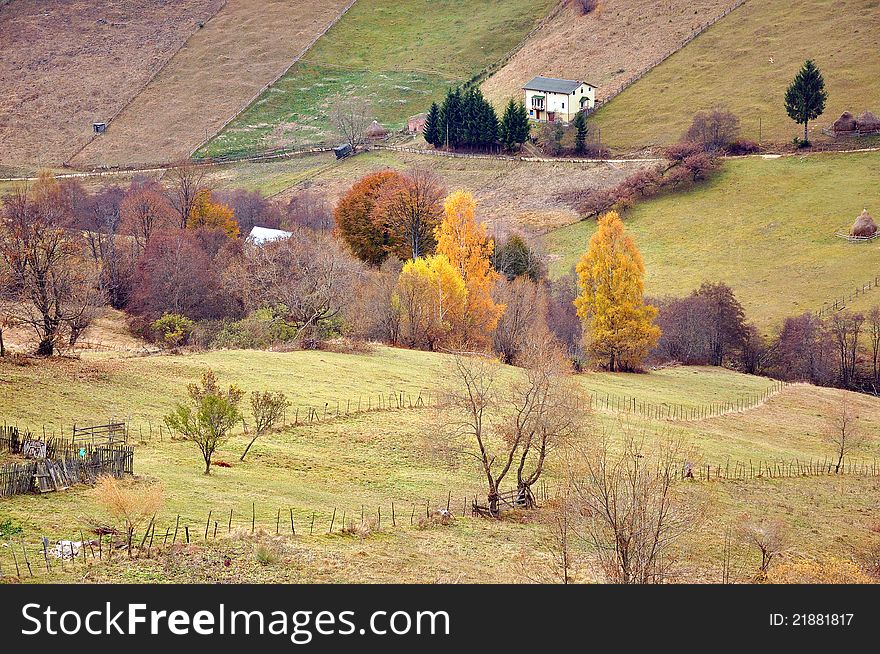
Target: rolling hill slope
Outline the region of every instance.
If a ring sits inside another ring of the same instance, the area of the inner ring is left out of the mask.
[[[818,0],[795,4],[784,0],[750,0],[634,84],[597,113],[593,123],[602,129],[603,141],[619,151],[675,142],[685,132],[696,112],[724,105],[740,117],[743,138],[780,143],[787,142],[800,133],[797,125],[787,117],[783,102],[784,91],[806,58],[814,58],[824,75],[829,96],[825,114],[811,126],[811,132],[820,139],[820,127],[829,125],[846,109],[858,114],[868,108],[880,114],[880,4],[877,0]]]
[[[880,243],[851,244],[835,236],[836,231],[848,229],[865,205],[875,213],[880,201],[877,179],[880,174],[880,153],[822,154],[774,159],[749,158],[728,160],[716,178],[690,192],[672,194],[640,203],[624,219],[645,258],[647,294],[653,295],[686,295],[703,281],[724,281],[731,286],[746,309],[747,316],[765,330],[781,325],[783,318],[820,309],[825,302],[850,293],[876,276],[880,262]],[[583,221],[547,234],[545,246],[556,259],[550,270],[562,275],[573,267],[595,229],[595,221]],[[873,304],[880,304],[880,291],[873,291]]]

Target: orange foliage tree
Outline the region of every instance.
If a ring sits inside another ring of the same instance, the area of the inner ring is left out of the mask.
[[[437,230],[437,253],[445,255],[453,266],[457,268],[467,288],[465,315],[458,334],[461,345],[486,349],[491,343],[492,333],[505,309],[504,305],[495,303],[491,295],[499,276],[492,266],[491,258],[494,247],[493,240],[488,237],[484,223],[478,223],[475,218],[476,205],[472,195],[464,191],[455,191],[444,202],[444,218]]]
[[[403,178],[397,171],[385,170],[367,175],[353,185],[351,189],[340,200],[334,210],[334,217],[338,234],[356,257],[371,265],[378,266],[390,253],[399,249],[403,240],[393,233],[387,224],[379,218],[379,213],[376,209],[381,197],[391,189],[403,184]]]
[[[656,344],[660,336],[660,329],[652,323],[658,310],[644,302],[644,265],[641,255],[634,242],[625,232],[623,224],[617,212],[609,212],[600,218],[597,230],[590,240],[588,251],[583,255],[576,267],[581,294],[574,302],[585,329],[587,348],[594,356],[605,360],[610,371],[638,368],[641,361]]]
[[[220,229],[231,238],[237,238],[240,232],[238,224],[235,219],[233,209],[227,205],[213,200],[210,190],[202,188],[196,194],[188,217],[187,227],[191,229],[205,228],[210,229]]]

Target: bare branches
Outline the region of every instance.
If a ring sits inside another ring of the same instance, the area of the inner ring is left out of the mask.
[[[764,577],[767,573],[773,560],[785,550],[785,526],[781,521],[768,519],[752,520],[746,516],[740,528],[740,536],[743,542],[755,548],[760,552],[761,558],[759,569],[760,577]]]
[[[373,119],[373,110],[369,103],[363,99],[340,94],[329,99],[331,106],[330,116],[331,122],[337,131],[356,149],[365,142],[367,130]]]
[[[678,440],[672,439],[651,450],[646,447],[642,437],[625,434],[621,453],[614,453],[610,440],[606,434],[584,452],[573,478],[574,493],[578,503],[578,513],[583,516],[583,537],[592,548],[607,579],[612,583],[633,584],[664,583],[674,571],[675,557],[673,546],[695,527],[700,514],[699,507],[673,488],[678,468],[688,457],[687,448]]]
[[[826,434],[827,440],[833,445],[837,459],[835,467],[835,473],[839,473],[844,462],[845,457],[860,446],[864,442],[865,438],[858,425],[858,415],[847,392],[843,391],[839,404],[835,412],[829,419]]]

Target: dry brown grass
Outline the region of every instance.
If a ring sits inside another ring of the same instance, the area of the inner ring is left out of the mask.
[[[169,63],[112,123],[105,134],[96,139],[73,159],[74,165],[137,164],[171,161],[189,155],[208,135],[212,135],[267,83],[284,71],[302,55],[314,38],[324,30],[347,4],[347,0],[290,3],[284,0],[230,0],[204,28],[195,33]]]
[[[137,93],[198,27],[198,23],[207,21],[222,4],[222,0],[176,0],[172,2],[148,2],[140,0],[68,0],[64,2],[40,0],[16,0],[0,7],[0,38],[3,54],[0,61],[0,160],[4,163],[58,164],[73,154],[91,135],[93,121],[107,120]]]
[[[522,85],[536,75],[585,80],[599,87],[598,96],[602,96],[665,54],[676,49],[683,39],[695,29],[721,13],[731,4],[733,0],[602,0],[597,9],[585,16],[571,3],[528,41],[505,66],[483,84],[483,89],[488,98],[499,105],[511,96],[519,97]]]

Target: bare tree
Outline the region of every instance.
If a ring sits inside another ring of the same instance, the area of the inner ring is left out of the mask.
[[[72,346],[93,317],[103,298],[97,283],[97,270],[84,256],[81,236],[74,230],[67,229],[68,216],[53,180],[42,180],[31,195],[23,189],[6,197],[0,227],[0,253],[9,269],[15,296],[11,303],[14,323],[31,327],[38,339],[37,355],[52,355],[58,347]]]
[[[537,325],[547,325],[547,300],[545,291],[540,285],[532,281],[527,277],[521,276],[509,281],[503,278],[496,285],[494,297],[497,303],[503,304],[507,307],[499,320],[493,335],[493,347],[505,363],[514,364],[527,344],[530,334]]]
[[[871,347],[872,366],[873,380],[874,384],[880,383],[880,306],[875,306],[868,312],[869,332]]]
[[[857,357],[860,335],[865,318],[863,314],[846,311],[840,311],[832,315],[829,327],[837,347],[841,387],[848,388],[855,382]]]
[[[578,505],[577,512],[583,516],[583,537],[592,548],[607,579],[613,583],[630,584],[664,583],[674,571],[675,558],[673,547],[697,525],[701,510],[697,503],[688,500],[675,486],[681,462],[690,458],[687,449],[680,440],[669,439],[652,450],[647,448],[643,437],[625,432],[621,452],[615,452],[608,434],[604,434],[583,452],[573,474],[573,488]]]
[[[833,445],[837,459],[835,467],[835,473],[839,473],[846,456],[856,449],[864,442],[865,438],[858,425],[858,416],[846,391],[843,392],[839,405],[829,419],[826,434],[828,441]]]
[[[767,574],[773,560],[784,551],[786,539],[785,534],[785,526],[782,521],[765,519],[753,520],[746,516],[741,520],[740,533],[741,540],[746,544],[756,548],[760,552],[761,560],[759,571],[762,577]]]
[[[512,382],[503,396],[503,403],[508,411],[501,428],[505,443],[517,453],[517,503],[528,508],[535,506],[535,499],[531,489],[541,477],[547,457],[555,449],[565,445],[582,432],[588,422],[590,403],[582,388],[573,377],[563,351],[545,328],[533,331],[522,356],[524,375]]]
[[[176,214],[177,227],[186,228],[197,194],[206,187],[206,167],[196,165],[191,160],[183,160],[170,168],[167,174],[167,180],[169,184],[168,193],[168,199]]]
[[[278,421],[282,419],[285,411],[290,404],[283,392],[274,393],[267,391],[261,392],[253,391],[250,400],[252,413],[254,420],[254,436],[248,444],[241,456],[239,461],[244,461],[249,449],[260,436],[272,429]]]
[[[361,265],[340,247],[332,235],[316,233],[300,228],[289,237],[259,246],[246,245],[242,261],[231,268],[228,275],[233,281],[248,308],[276,307],[283,311],[286,319],[297,326],[301,335],[309,331],[319,332],[341,313],[352,300],[353,289],[362,271]]]
[[[332,97],[329,101],[332,108],[330,114],[331,123],[353,148],[357,148],[365,142],[367,130],[373,119],[373,109],[365,99],[342,94]]]

